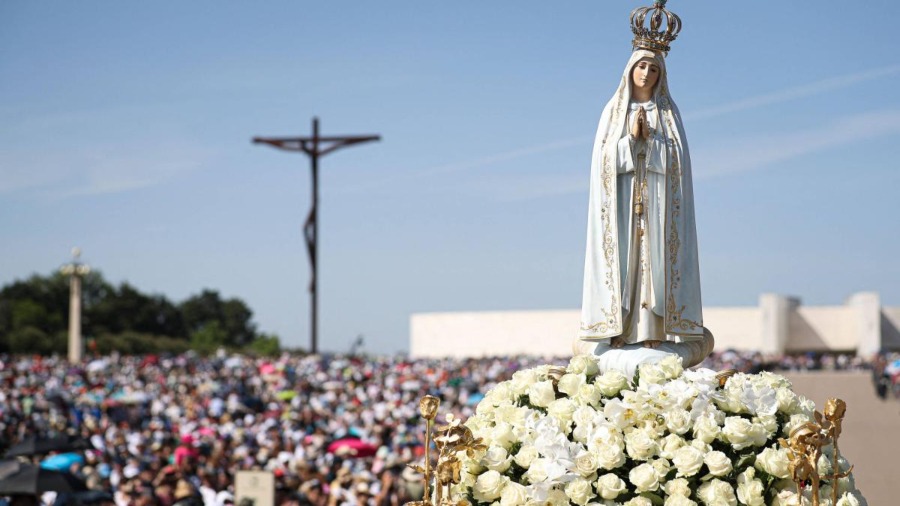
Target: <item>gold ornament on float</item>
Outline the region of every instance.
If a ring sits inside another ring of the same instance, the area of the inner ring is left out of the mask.
[[[788,449],[790,458],[789,469],[792,480],[797,484],[797,493],[799,497],[805,484],[809,482],[811,487],[812,506],[819,506],[820,502],[819,495],[820,483],[823,478],[829,480],[832,486],[831,504],[836,504],[838,491],[837,480],[849,476],[852,470],[852,465],[846,472],[840,473],[838,441],[842,427],[842,421],[846,411],[846,403],[840,399],[832,398],[827,401],[824,408],[825,414],[815,410],[815,422],[807,422],[792,430],[789,441],[779,440],[782,446]],[[833,445],[832,464],[832,473],[824,475],[818,473],[818,463],[823,447]]]
[[[451,497],[451,487],[461,482],[462,463],[456,455],[464,451],[469,458],[474,458],[475,452],[484,451],[488,448],[480,438],[475,438],[471,430],[451,414],[446,415],[447,424],[436,428],[440,436],[432,437],[432,430],[441,400],[428,394],[419,401],[420,414],[426,420],[425,465],[408,465],[411,469],[423,475],[424,483],[424,496],[422,501],[407,502],[405,506],[471,506],[466,499],[455,499]],[[438,453],[436,465],[432,466],[430,451],[433,442]],[[430,489],[433,476],[434,482],[434,503],[431,502],[432,496]]]

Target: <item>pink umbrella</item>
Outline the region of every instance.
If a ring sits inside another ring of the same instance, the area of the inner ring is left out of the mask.
[[[346,438],[332,442],[326,450],[330,453],[346,457],[362,458],[373,456],[377,453],[377,447],[371,444],[355,438]]]

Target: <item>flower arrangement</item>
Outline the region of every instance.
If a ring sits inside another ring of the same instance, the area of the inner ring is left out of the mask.
[[[823,418],[811,401],[793,392],[789,380],[772,373],[719,375],[709,369],[682,370],[681,359],[673,355],[656,364],[641,366],[634,379],[615,371],[599,373],[595,359],[588,355],[575,356],[565,368],[545,366],[515,372],[511,380],[496,385],[477,406],[476,413],[465,424],[485,447],[484,451],[459,453],[462,471],[453,491],[475,505],[508,506],[530,505],[625,506],[813,505],[844,506],[866,505],[865,499],[856,488],[849,464],[829,443],[839,435],[843,406],[832,407],[830,419]]]

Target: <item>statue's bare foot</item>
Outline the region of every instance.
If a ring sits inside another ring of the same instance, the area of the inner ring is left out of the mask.
[[[646,348],[657,349],[662,343],[662,341],[656,340],[649,340],[643,342],[643,346]]]
[[[618,349],[623,347],[625,343],[623,338],[619,337],[613,337],[610,341],[610,347],[614,349]]]

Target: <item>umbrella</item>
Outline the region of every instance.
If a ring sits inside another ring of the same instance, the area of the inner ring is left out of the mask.
[[[83,463],[85,460],[83,456],[77,453],[61,453],[49,457],[43,460],[40,465],[42,468],[59,471],[66,471],[75,463]]]
[[[52,452],[65,452],[77,450],[93,449],[92,445],[84,439],[66,435],[58,435],[60,436],[46,437],[29,436],[23,439],[9,449],[5,455],[7,457],[39,455],[46,454]]]
[[[91,490],[90,491],[78,492],[71,494],[59,494],[52,506],[75,506],[97,504],[103,504],[114,503],[114,498],[109,492]]]
[[[377,447],[371,444],[355,438],[347,438],[333,441],[326,450],[330,453],[347,457],[353,457],[360,458],[374,456],[377,451]]]
[[[85,483],[72,474],[55,471],[12,460],[0,461],[0,495],[37,495],[50,491],[61,493],[70,493],[88,490]]]

